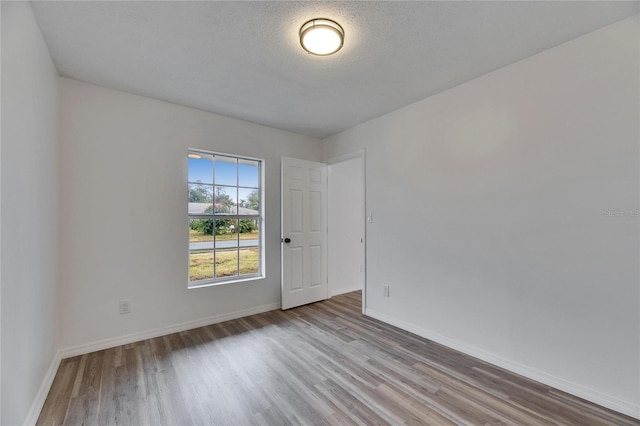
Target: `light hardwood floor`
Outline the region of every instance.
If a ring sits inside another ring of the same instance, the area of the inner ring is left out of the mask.
[[[379,424],[565,425],[640,425],[640,422],[514,374],[362,315],[360,302],[361,294],[357,292],[287,311],[275,311],[130,344],[63,360],[38,421],[39,425],[200,425]]]

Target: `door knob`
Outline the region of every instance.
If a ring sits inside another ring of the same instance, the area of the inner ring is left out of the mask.
[[[291,241],[291,239],[289,238],[285,238],[284,241],[286,243],[290,243]]]

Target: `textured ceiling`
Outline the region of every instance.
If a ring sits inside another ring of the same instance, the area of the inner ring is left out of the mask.
[[[36,17],[57,68],[63,76],[321,138],[328,136],[639,12],[640,2],[335,2],[299,1],[171,2],[46,2],[32,2]],[[318,17],[334,19],[344,27],[346,35],[343,49],[331,57],[314,57],[304,52],[298,42],[298,29],[306,20]]]

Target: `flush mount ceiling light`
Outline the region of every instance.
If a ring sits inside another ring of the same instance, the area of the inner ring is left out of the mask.
[[[330,55],[340,50],[343,45],[344,39],[344,29],[337,23],[328,19],[312,19],[303,24],[299,33],[301,46],[309,53],[320,56],[325,56]]]

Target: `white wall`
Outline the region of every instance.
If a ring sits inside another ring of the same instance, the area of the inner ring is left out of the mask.
[[[2,2],[2,102],[1,210],[1,284],[1,332],[2,336],[1,395],[2,416],[0,422],[4,425],[14,425],[36,420],[40,408],[34,401],[42,402],[48,388],[47,378],[57,366],[56,355],[59,348],[58,329],[58,201],[59,197],[58,176],[58,129],[59,109],[58,76],[33,16],[30,5],[25,2]]]
[[[165,335],[167,327],[186,325],[280,307],[280,156],[287,156],[316,161],[321,159],[321,145],[318,140],[250,123],[62,78],[62,136],[62,297],[64,301],[63,322],[65,354],[82,352],[92,348],[104,347],[156,332]],[[187,290],[187,148],[196,148],[265,159],[266,279]],[[118,315],[118,302],[122,299],[132,299],[131,314]]]
[[[368,314],[621,411],[640,417],[640,353],[639,218],[634,215],[639,206],[639,19],[634,16],[324,140],[324,159],[366,148],[367,211],[373,212],[374,222],[367,227],[367,310]],[[609,209],[634,209],[632,216],[609,217]],[[391,298],[382,297],[382,284],[391,284]]]
[[[364,245],[360,242],[364,237],[364,159],[361,155],[328,165],[328,284],[329,296],[333,296],[362,289],[364,273]]]

